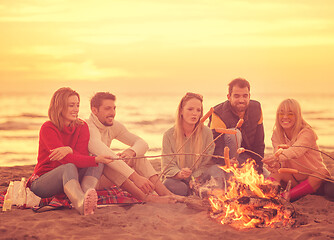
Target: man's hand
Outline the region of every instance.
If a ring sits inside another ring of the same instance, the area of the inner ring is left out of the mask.
[[[154,191],[154,184],[148,179],[142,176],[141,176],[135,172],[129,177],[138,188],[146,194],[148,194]]]
[[[129,158],[134,157],[136,156],[136,152],[131,149],[127,149],[120,153],[117,153],[117,156],[119,156],[119,158]],[[132,159],[124,159],[125,162],[131,167],[135,166],[134,165],[134,161],[136,160]]]
[[[59,161],[63,159],[67,154],[72,154],[73,152],[73,150],[68,146],[63,146],[65,147],[60,147],[50,150],[51,154],[49,155],[50,161]]]
[[[192,171],[188,168],[182,168],[180,172],[177,173],[175,177],[178,179],[186,179],[190,177],[192,173]]]

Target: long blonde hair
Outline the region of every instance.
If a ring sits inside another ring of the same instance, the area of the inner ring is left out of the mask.
[[[176,150],[179,150],[180,148],[183,144],[185,140],[184,139],[184,131],[182,123],[183,119],[182,112],[183,108],[188,101],[193,98],[197,99],[201,101],[202,104],[204,98],[200,95],[195,93],[187,93],[181,100],[178,106],[176,116],[175,127],[174,132],[174,136],[176,140]],[[203,104],[201,107],[201,114],[199,119],[195,126],[196,131],[193,134],[190,141],[191,145],[192,153],[201,153],[201,152],[203,148],[202,129],[204,125],[203,124],[200,120],[202,118],[203,114]],[[185,157],[184,155],[180,155],[179,157],[178,155],[178,163],[179,167],[183,168],[186,167],[185,164]],[[184,147],[178,152],[181,153],[185,153],[184,148]],[[198,168],[200,162],[199,160],[196,164],[195,168]],[[195,161],[197,157],[193,155],[193,161]]]
[[[64,128],[64,124],[65,120],[64,121],[63,113],[67,110],[68,104],[68,99],[69,97],[74,95],[78,97],[78,98],[80,102],[80,97],[78,93],[70,88],[66,87],[65,87],[58,89],[52,96],[48,111],[48,116],[50,120],[60,131]],[[77,119],[70,125],[78,125],[83,124],[82,120],[78,119]]]
[[[284,130],[280,124],[279,119],[279,113],[282,112],[292,112],[295,116],[295,123],[293,127],[292,128],[292,137],[291,141],[294,143],[300,131],[305,128],[309,128],[312,129],[310,125],[304,120],[302,116],[300,104],[294,99],[284,99],[279,105],[276,112],[276,119],[274,129],[278,134],[281,142],[285,142],[285,135]],[[315,132],[312,130],[314,132],[315,136],[316,136]]]

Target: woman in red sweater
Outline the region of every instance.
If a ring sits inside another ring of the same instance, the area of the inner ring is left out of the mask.
[[[65,193],[79,213],[84,215],[93,214],[97,204],[97,196],[95,187],[103,171],[103,163],[108,163],[112,160],[105,156],[89,156],[88,150],[89,132],[87,124],[78,118],[80,98],[78,93],[69,88],[60,88],[54,93],[49,107],[48,114],[50,121],[45,122],[40,129],[39,140],[38,161],[33,174],[28,181],[28,187],[38,196],[44,198],[51,197],[58,194]]]

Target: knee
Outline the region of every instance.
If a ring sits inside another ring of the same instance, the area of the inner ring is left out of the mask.
[[[177,195],[184,196],[188,196],[189,194],[189,188],[187,184],[179,180],[170,179],[166,179],[163,183],[166,187],[168,190]]]
[[[69,180],[74,179],[78,179],[78,170],[74,163],[69,163],[67,164],[61,165],[64,167],[63,176],[63,184],[66,184]]]
[[[75,164],[71,163],[67,163],[67,164],[62,165],[66,170],[71,171],[77,171],[77,168]]]

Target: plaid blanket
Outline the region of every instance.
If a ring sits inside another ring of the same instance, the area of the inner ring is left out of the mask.
[[[119,188],[115,186],[114,186],[107,189],[97,191],[98,196],[98,200],[97,204],[100,205],[114,204],[135,203],[140,203],[141,201],[131,196],[128,192],[124,191]],[[33,208],[34,211],[38,212],[38,210],[44,207],[49,207],[49,210],[53,209],[64,208],[62,207],[71,208],[71,205],[69,200],[66,196],[65,194],[59,194],[59,195],[49,198],[42,198],[39,205]],[[2,192],[4,193],[0,193],[0,208],[2,208],[6,192]]]

